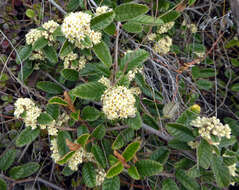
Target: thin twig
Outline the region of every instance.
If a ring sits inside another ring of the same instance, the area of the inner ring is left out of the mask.
[[[48,0],[52,5],[56,7],[59,11],[65,15],[67,14],[67,12],[53,0]]]

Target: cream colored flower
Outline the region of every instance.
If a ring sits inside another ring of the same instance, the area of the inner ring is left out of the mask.
[[[96,186],[99,186],[103,184],[101,183],[103,183],[106,176],[106,173],[103,169],[99,168],[101,169],[97,169],[96,172]]]
[[[231,138],[231,130],[228,124],[223,125],[220,121],[220,120],[215,117],[208,118],[206,117],[198,117],[190,123],[195,127],[199,128],[198,133],[199,131],[200,136],[211,143],[212,144],[217,145],[220,143],[218,142],[213,142],[211,135],[213,135],[219,137],[219,139],[223,137],[225,137],[229,139]]]
[[[26,35],[26,43],[29,45],[33,45],[39,38],[44,37],[46,39],[48,39],[48,35],[49,36],[47,32],[47,31],[36,29],[31,29]]]
[[[14,114],[16,117],[16,118],[20,118],[21,114],[23,114],[25,112],[23,119],[24,122],[27,127],[29,126],[33,129],[36,129],[37,127],[37,119],[40,115],[41,113],[41,109],[37,107],[33,101],[31,99],[27,98],[18,98],[14,105],[15,105],[15,109]]]
[[[189,24],[187,25],[188,29],[192,32],[190,33],[194,33],[193,34],[197,32],[197,26],[194,24]]]
[[[112,87],[111,86],[111,83],[109,79],[103,76],[97,81],[102,84],[108,88]]]
[[[96,10],[96,11],[95,15],[98,16],[105,13],[112,11],[112,9],[107,6],[100,6],[102,7],[98,7]]]
[[[123,86],[118,86],[116,87],[108,88],[104,93],[101,98],[101,99],[103,103],[103,111],[109,120],[120,119],[131,117],[135,117],[136,111],[135,105],[134,105],[136,100],[133,94],[130,90]]]
[[[156,38],[157,37],[155,33],[152,33],[147,36],[147,37],[149,41],[154,41]]]
[[[50,149],[52,152],[51,157],[54,161],[56,163],[59,159],[60,161],[61,156],[60,156],[57,144],[57,142],[56,138],[55,138],[51,140],[51,144]]]
[[[154,48],[153,48],[156,53],[160,54],[164,55],[162,54],[167,54],[170,50],[171,45],[172,47],[172,40],[169,36],[165,36],[167,37],[161,38],[156,44],[155,42]]]
[[[167,32],[173,27],[175,23],[173,22],[170,22],[166,23],[162,25],[160,25],[158,30],[157,31],[158,34],[162,34]]]
[[[90,47],[81,42],[84,41],[87,36],[88,36],[93,43],[94,44],[96,44],[100,42],[101,38],[101,34],[100,32],[96,32],[90,29],[90,27],[91,15],[81,12],[77,12],[75,13],[71,13],[65,17],[61,28],[64,35],[70,42],[76,45],[76,46],[81,49],[88,48]]]
[[[141,73],[142,75],[143,71],[143,68],[137,68],[133,70],[130,70],[127,75],[130,82],[131,81],[135,78],[136,73]]]

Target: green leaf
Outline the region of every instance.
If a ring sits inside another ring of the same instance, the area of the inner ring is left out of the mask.
[[[104,125],[100,125],[96,127],[91,134],[92,136],[99,140],[103,139],[104,135],[105,137],[106,130]]]
[[[72,118],[76,121],[80,120],[79,119],[80,114],[80,110],[76,110],[76,112],[73,112],[70,114],[71,118]]]
[[[146,159],[144,160],[140,160],[135,163],[137,164],[135,164],[141,177],[148,177],[159,174],[160,173],[163,171],[163,166],[159,162],[152,160]]]
[[[124,24],[122,28],[125,30],[130,33],[138,33],[142,31],[143,29],[142,25],[140,23],[130,22],[126,22],[128,23]]]
[[[212,151],[211,147],[207,141],[203,139],[202,138],[198,148],[197,149],[197,155],[199,163],[199,165],[205,169],[208,169],[210,165],[212,157]]]
[[[147,25],[162,25],[164,23],[162,19],[161,18],[157,18],[147,15],[143,15],[139,16],[135,18],[134,17],[131,21],[135,22],[136,23]]]
[[[134,130],[130,128],[129,128],[127,129],[126,129],[121,132],[120,133],[116,138],[113,143],[112,145],[112,149],[115,150],[119,149],[129,142],[131,141],[134,136]]]
[[[169,178],[165,179],[162,181],[162,190],[179,190],[178,186],[177,185],[174,180],[173,180]]]
[[[57,164],[62,165],[68,162],[71,157],[75,154],[75,151],[71,151],[69,152],[63,156],[60,160],[57,161]]]
[[[76,171],[74,171],[69,168],[69,166],[65,166],[62,172],[63,175],[66,176],[70,176]]]
[[[95,169],[93,163],[89,162],[85,163],[84,164],[82,170],[82,175],[84,182],[85,183],[87,187],[92,188],[96,186],[96,174]]]
[[[139,180],[140,178],[140,176],[136,167],[132,165],[128,170],[128,172],[129,176],[136,180]]]
[[[17,138],[16,141],[16,146],[18,147],[22,147],[28,144],[29,144],[37,138],[40,133],[40,130],[38,129],[34,129],[33,131],[31,127],[28,127],[26,128],[22,131],[21,132]]]
[[[126,66],[126,71],[132,70],[136,68],[137,67],[142,66],[142,63],[146,61],[149,57],[149,53],[146,51],[142,49],[137,49],[139,50],[136,50],[132,52],[128,53],[121,59],[120,64],[120,70],[123,71]]]
[[[67,145],[66,144],[66,139],[70,140],[71,142],[71,137],[69,133],[66,131],[59,131],[57,138],[57,144],[58,150],[60,155],[63,156],[68,152],[69,152],[69,149]]]
[[[194,79],[203,78],[207,78],[216,76],[215,75],[215,70],[212,68],[207,68],[203,69],[198,66],[194,66],[193,68],[192,66],[192,75]],[[216,73],[217,75],[217,72]]]
[[[63,57],[64,57],[73,51],[74,47],[75,46],[66,39],[63,44],[60,50],[60,56]]]
[[[57,119],[59,116],[60,112],[59,105],[53,104],[47,104],[47,108],[46,111],[53,119],[57,120]]]
[[[115,16],[114,12],[112,11],[110,12],[108,12],[95,17],[91,20],[91,29],[96,30],[101,30],[105,28],[111,24],[112,23]]]
[[[37,123],[40,124],[44,125],[49,124],[54,120],[51,116],[47,113],[42,112],[38,118],[37,119]]]
[[[83,134],[89,133],[89,131],[87,127],[84,125],[82,125],[78,127],[77,130],[77,137],[81,136]]]
[[[230,175],[228,167],[224,164],[221,158],[216,156],[217,155],[213,155],[213,157],[211,161],[211,167],[215,177],[217,185],[222,188],[223,187],[228,187],[230,183]]]
[[[27,45],[23,47],[22,47],[16,56],[16,63],[18,64],[22,63],[29,58],[32,53],[32,49],[31,45]]]
[[[32,73],[34,69],[33,64],[32,66],[32,62],[28,61],[26,61],[23,66],[22,69],[18,74],[18,78],[23,81],[27,79]]]
[[[58,62],[58,58],[57,53],[54,47],[50,46],[45,46],[42,50],[47,59],[53,64],[56,64]]]
[[[171,22],[176,20],[180,15],[180,13],[176,11],[173,10],[173,11],[168,12],[167,14],[161,17],[161,18],[165,24],[166,23]]]
[[[106,168],[106,160],[103,152],[99,146],[97,145],[93,145],[91,149],[92,154],[93,153],[95,158],[102,168]]]
[[[57,104],[65,106],[69,106],[67,105],[69,104],[60,97],[55,96],[51,98],[48,102],[50,104]]]
[[[32,9],[27,9],[26,12],[26,16],[30,18],[34,18],[36,15],[34,10]]]
[[[105,42],[102,41],[102,42],[98,44],[93,47],[93,50],[95,54],[102,63],[103,63],[108,67],[110,67],[112,64],[112,59],[109,48],[108,47],[105,43]]]
[[[0,161],[0,169],[4,171],[8,169],[13,163],[16,157],[16,149],[11,149],[7,150],[2,156],[1,154]]]
[[[133,142],[128,145],[122,154],[122,155],[125,159],[126,162],[130,161],[135,155],[138,150],[139,150],[140,146],[141,143],[138,141],[134,142]]]
[[[83,148],[86,144],[90,136],[90,134],[82,134],[81,136],[77,138],[77,143],[83,146]]]
[[[37,83],[36,87],[41,90],[48,93],[53,94],[61,94],[63,93],[63,89],[59,86],[53,82],[45,81],[41,81]]]
[[[231,90],[237,92],[239,91],[239,83],[236,83],[231,86]]]
[[[18,166],[11,168],[9,172],[10,177],[12,177],[12,178],[17,180],[18,179],[25,178],[30,176],[36,172],[37,172],[40,166],[38,163],[34,162],[28,162],[28,163]]]
[[[184,170],[180,169],[178,169],[177,171],[176,169],[176,173],[175,175],[177,180],[188,190],[200,190],[200,187],[199,184],[196,182],[197,181],[187,175]]]
[[[189,177],[196,178],[201,176],[200,170],[197,166],[196,164],[195,166],[194,166],[191,168],[186,172]]]
[[[213,82],[208,80],[202,79],[198,80],[197,79],[196,84],[199,89],[207,90],[210,90],[213,86]]]
[[[79,78],[79,72],[73,69],[64,69],[61,71],[61,75],[67,80],[72,81],[77,81]]]
[[[142,126],[142,120],[139,112],[137,112],[135,117],[133,118],[128,118],[127,121],[126,120],[128,126],[133,129],[136,130],[140,129]]]
[[[83,99],[96,101],[100,101],[100,99],[106,88],[104,85],[98,82],[90,82],[79,85],[72,90],[72,94],[78,97]]]
[[[145,14],[149,10],[147,6],[139,4],[131,3],[125,3],[118,6],[117,6],[115,10],[116,16],[116,20],[119,21],[126,21],[130,19],[132,19],[138,16]]]
[[[67,5],[66,8],[67,12],[72,12],[78,9],[79,7],[84,8],[85,7],[84,2],[84,0],[70,0]]]
[[[189,6],[193,5],[196,1],[197,0],[188,0],[188,4]]]
[[[100,116],[100,111],[95,108],[91,106],[88,106],[84,107],[81,113],[81,116],[83,120],[89,121],[93,121],[97,120]]]
[[[102,190],[120,190],[120,181],[119,176],[115,176],[115,177],[109,179],[105,179],[102,186]]]
[[[108,34],[109,35],[113,36],[114,35],[116,31],[116,27],[114,23],[112,21],[112,23],[105,28],[104,27],[104,32]]]
[[[156,151],[155,151],[151,154],[150,159],[160,162],[161,164],[165,164],[167,161],[170,154],[170,150],[166,147],[164,146],[159,147]]]
[[[61,26],[58,26],[53,33],[54,38],[57,39],[57,37],[63,37],[64,35],[61,30]]]
[[[181,124],[183,125],[191,128],[191,121],[196,119],[199,115],[196,113],[192,111],[191,112],[191,108],[188,108],[188,109],[184,111],[176,121],[176,122]]]
[[[181,124],[175,123],[168,123],[166,127],[167,131],[173,136],[177,139],[181,140],[182,141],[188,142],[194,140],[194,137],[192,131],[188,128]]]
[[[48,44],[48,40],[43,37],[40,38],[36,41],[35,42],[33,45],[32,49],[35,50],[39,50],[43,48]]]
[[[124,168],[122,163],[120,161],[118,162],[111,167],[107,172],[106,177],[109,178],[114,178],[112,177],[116,176],[122,172]]]
[[[170,141],[169,140],[168,145],[169,147],[174,149],[181,150],[191,150],[191,149],[188,145],[187,143],[177,139],[174,139]]]
[[[6,182],[2,179],[0,177],[0,189],[3,190],[7,190],[7,186]]]

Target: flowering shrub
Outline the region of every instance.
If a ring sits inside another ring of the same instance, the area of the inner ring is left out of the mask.
[[[18,79],[26,84],[30,77],[37,72],[43,74],[38,79],[36,87],[39,91],[39,97],[44,97],[41,101],[36,99],[37,96],[21,97],[16,100],[14,116],[24,122],[24,128],[16,139],[16,147],[26,147],[38,139],[45,142],[49,145],[48,150],[54,163],[64,176],[80,177],[82,185],[91,188],[101,188],[105,190],[120,190],[120,184],[129,183],[134,187],[140,186],[139,180],[147,180],[149,188],[166,190],[181,189],[193,190],[226,188],[230,185],[239,181],[237,165],[238,161],[238,147],[234,132],[228,124],[223,124],[217,117],[207,117],[196,103],[196,98],[191,97],[187,99],[188,108],[179,113],[179,105],[177,100],[184,97],[182,84],[178,84],[178,75],[190,68],[190,63],[175,70],[174,74],[169,77],[172,83],[172,87],[149,83],[151,77],[153,81],[155,76],[149,77],[147,64],[153,63],[153,68],[162,83],[167,80],[161,76],[163,72],[168,72],[163,62],[174,48],[174,37],[172,33],[176,26],[176,19],[180,16],[180,12],[170,9],[157,17],[149,16],[147,3],[139,4],[131,2],[110,7],[94,5],[93,9],[70,12],[62,19],[62,23],[51,20],[36,28],[30,29],[26,36],[26,43],[17,56],[16,63],[22,65]],[[17,179],[28,177],[38,170],[39,165],[32,165],[33,171],[29,176],[25,165],[11,168],[9,172],[10,177]],[[7,170],[15,160],[17,150],[11,149],[0,157],[0,169]],[[194,64],[202,61],[206,55],[204,51],[192,52],[188,46],[188,52],[196,56]],[[190,30],[190,34],[197,34],[197,27],[193,24],[182,24],[185,30]],[[141,33],[136,41],[128,37],[130,33]],[[187,6],[191,5],[195,1],[188,1]],[[152,147],[147,145],[147,141],[152,142]],[[180,89],[175,88],[176,82]],[[129,42],[133,43],[126,46]]]

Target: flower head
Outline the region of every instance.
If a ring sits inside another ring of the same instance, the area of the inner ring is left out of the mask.
[[[118,86],[116,87],[112,87],[107,89],[102,96],[101,99],[103,103],[103,111],[109,120],[120,119],[131,117],[135,117],[136,111],[135,105],[134,105],[136,101],[134,96],[132,92],[127,88],[123,86]]]

